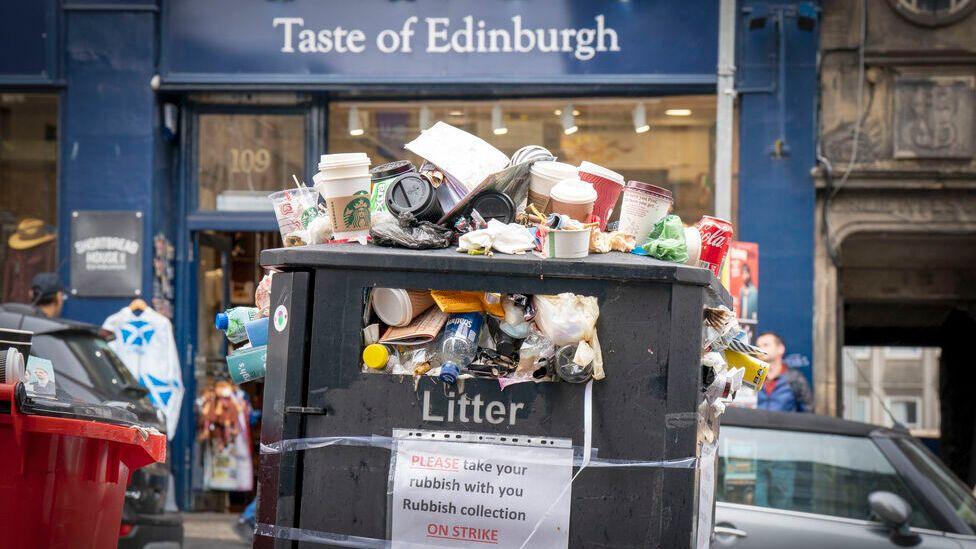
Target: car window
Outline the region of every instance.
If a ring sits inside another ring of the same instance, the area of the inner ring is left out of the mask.
[[[904,484],[893,467],[870,438],[837,435],[723,426],[720,432],[719,466],[716,499],[721,501],[870,521],[871,514],[867,498],[870,493],[880,490],[892,492],[904,498],[912,507],[911,526],[933,528],[933,523]]]
[[[76,399],[91,403],[100,403],[107,399],[118,399],[127,385],[139,385],[104,340],[91,334],[70,332],[58,332],[53,334],[35,335],[32,340],[31,354],[51,361],[54,368],[57,387]]]
[[[917,439],[899,438],[894,441],[900,447],[907,458],[915,465],[919,472],[929,480],[947,499],[959,518],[976,532],[976,499],[963,483],[950,471],[926,448]]]

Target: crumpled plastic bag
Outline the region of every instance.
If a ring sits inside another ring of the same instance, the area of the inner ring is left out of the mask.
[[[684,235],[684,227],[681,220],[677,215],[670,214],[653,226],[647,242],[634,248],[633,253],[639,255],[645,255],[672,262],[683,263],[688,260],[688,253]]]
[[[556,295],[535,295],[534,300],[536,314],[535,321],[541,332],[552,340],[555,345],[560,346],[575,344],[581,341],[590,341],[594,335],[596,323],[599,316],[599,305],[596,297],[578,295],[571,293],[563,293]]]
[[[378,212],[372,216],[370,235],[374,244],[387,247],[398,247],[412,249],[440,249],[450,247],[453,234],[453,230],[425,221],[418,221],[411,213],[404,213],[396,215],[386,212]]]
[[[458,244],[458,251],[473,254],[488,254],[491,249],[507,254],[522,254],[535,248],[534,236],[526,227],[517,223],[506,224],[494,219],[490,219],[487,228],[466,233],[460,236]]]

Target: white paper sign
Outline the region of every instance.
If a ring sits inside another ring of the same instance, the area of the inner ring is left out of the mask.
[[[563,491],[571,481],[573,452],[570,440],[482,434],[395,430],[396,443],[392,490],[392,528],[391,537],[393,549],[413,547],[458,547],[489,546],[503,548],[520,548],[541,517],[550,510],[527,546],[555,548],[568,546],[571,488]],[[445,435],[461,442],[445,442]]]

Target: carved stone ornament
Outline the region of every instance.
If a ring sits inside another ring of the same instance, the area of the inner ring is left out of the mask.
[[[974,77],[962,77],[898,78],[895,83],[894,138],[894,158],[929,159],[971,159],[974,155],[974,89]]]

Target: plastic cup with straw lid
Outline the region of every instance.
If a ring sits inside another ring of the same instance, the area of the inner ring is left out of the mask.
[[[331,222],[334,235],[337,239],[357,240],[364,243],[369,233],[370,225],[370,186],[369,157],[363,153],[322,154],[318,167],[319,171],[313,178],[315,187],[324,198]]]

